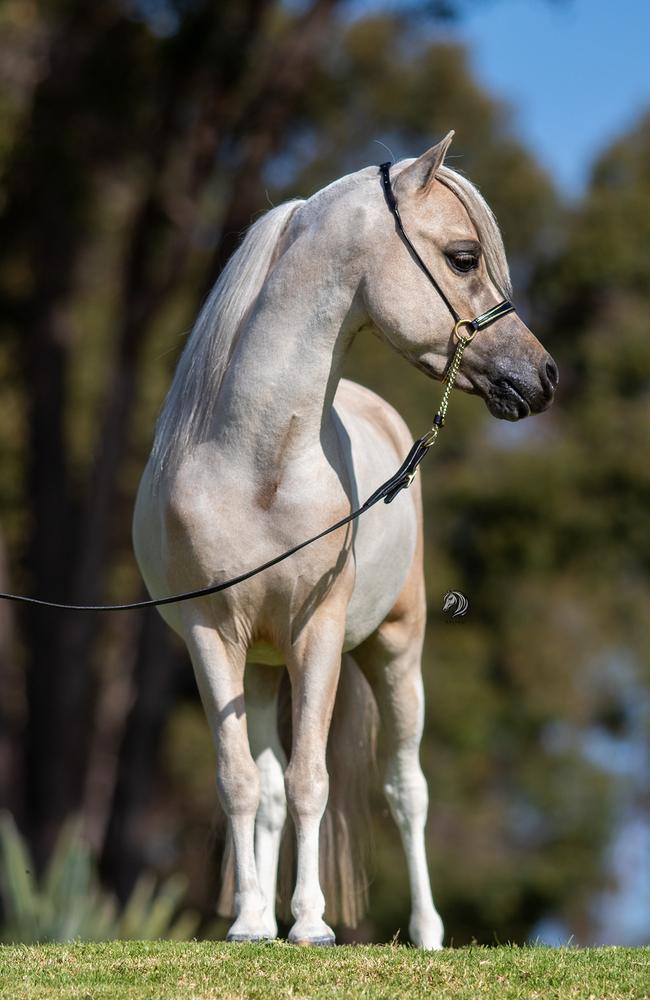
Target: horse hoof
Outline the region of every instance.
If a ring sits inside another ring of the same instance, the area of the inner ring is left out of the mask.
[[[228,933],[226,936],[226,942],[233,943],[256,943],[271,940],[271,936],[262,934]]]
[[[311,946],[318,947],[333,947],[335,944],[335,936],[324,936],[307,941],[306,943]]]
[[[333,934],[314,937],[289,938],[290,943],[302,947],[331,947],[335,945],[335,937]]]
[[[289,943],[301,946],[328,947],[335,945],[335,936],[333,930],[321,918],[313,918],[302,916],[293,926],[289,932],[288,937]]]

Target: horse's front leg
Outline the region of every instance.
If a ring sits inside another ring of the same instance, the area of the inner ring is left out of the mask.
[[[266,901],[266,928],[268,936],[274,938],[278,935],[275,913],[276,889],[279,853],[286,814],[286,801],[284,781],[284,774],[287,764],[278,729],[278,690],[284,668],[248,663],[246,670],[246,704],[250,747],[257,766],[260,782],[260,798],[255,827],[255,852],[259,883]]]
[[[235,920],[226,937],[232,941],[252,941],[271,936],[265,916],[265,900],[259,884],[254,853],[254,829],[260,794],[258,770],[250,752],[246,722],[244,691],[245,652],[224,644],[217,631],[209,625],[194,623],[187,633],[187,645],[191,656],[202,701],[212,733],[217,755],[217,790],[230,825],[234,854],[235,880]]]
[[[333,932],[323,919],[325,901],[319,879],[319,827],[328,800],[329,782],[326,766],[326,746],[341,664],[345,609],[335,612],[330,608],[326,613],[322,608],[314,614],[294,648],[287,664],[290,674],[292,690],[292,752],[285,778],[288,805],[295,825],[297,842],[297,877],[291,907],[295,922],[289,934],[289,940],[295,944],[330,945],[336,940]]]

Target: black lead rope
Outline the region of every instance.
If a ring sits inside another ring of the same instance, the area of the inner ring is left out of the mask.
[[[426,437],[416,440],[407,457],[396,473],[373,493],[361,507],[319,533],[266,562],[229,580],[203,588],[167,597],[117,605],[80,605],[59,603],[14,594],[0,593],[0,599],[72,611],[122,611],[156,607],[182,602],[219,593],[247,580],[283,561],[302,549],[355,520],[383,499],[385,503],[390,503],[401,490],[410,484],[417,468],[430,446],[425,444]]]
[[[302,549],[354,521],[382,500],[389,505],[402,490],[409,487],[421,462],[437,438],[438,433],[444,422],[449,399],[465,348],[477,332],[515,309],[507,299],[472,320],[462,320],[408,237],[402,224],[397,203],[390,181],[390,163],[384,163],[379,168],[387,204],[395,219],[400,233],[417,262],[445,303],[454,319],[454,335],[457,341],[456,349],[444,379],[446,385],[439,409],[434,417],[431,430],[415,442],[399,469],[370,496],[361,506],[331,526],[264,563],[227,581],[176,595],[118,605],[81,605],[60,603],[19,595],[0,593],[0,599],[44,607],[76,611],[126,611],[179,603],[219,593],[239,584],[280,563]],[[468,333],[461,332],[467,326]]]

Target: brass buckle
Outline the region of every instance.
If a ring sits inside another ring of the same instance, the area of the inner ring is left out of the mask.
[[[457,340],[468,344],[474,337],[479,330],[475,328],[469,333],[462,335],[460,331],[464,326],[471,327],[474,321],[466,319],[460,319],[455,324],[453,333]]]

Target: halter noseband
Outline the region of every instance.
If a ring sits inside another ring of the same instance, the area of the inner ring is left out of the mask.
[[[469,343],[478,331],[487,327],[502,317],[515,310],[514,305],[509,300],[505,299],[474,319],[462,319],[412,243],[405,230],[400,215],[397,200],[391,185],[390,174],[391,163],[387,162],[379,166],[382,184],[387,204],[396,221],[397,226],[401,236],[418,264],[440,296],[447,307],[454,320],[454,335],[458,341]],[[471,332],[461,333],[463,327],[467,328]]]

